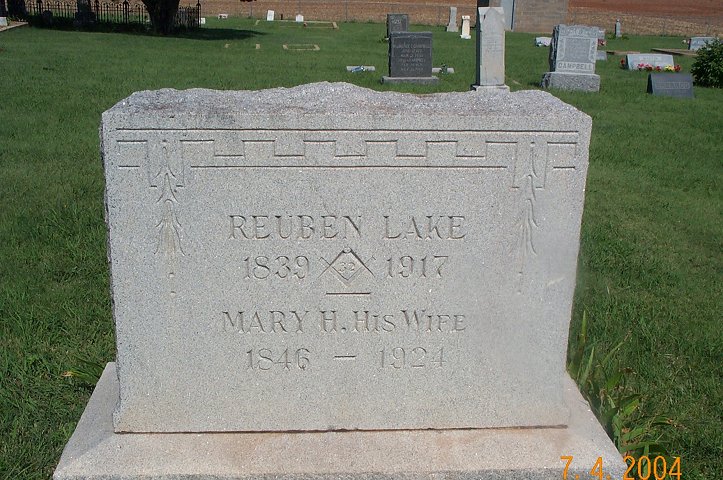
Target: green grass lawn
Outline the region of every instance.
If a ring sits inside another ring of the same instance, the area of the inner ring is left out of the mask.
[[[165,88],[257,89],[319,81],[344,81],[371,88],[419,92],[467,90],[474,79],[475,45],[434,26],[434,64],[453,66],[457,73],[443,77],[437,87],[379,85],[379,77],[386,73],[385,26],[380,24],[341,24],[337,31],[232,19],[227,21],[211,19],[201,34],[170,38],[121,33],[99,33],[20,28],[0,34],[0,479],[49,478],[93,390],[79,379],[63,377],[63,373],[88,361],[102,363],[114,360],[114,340],[110,306],[103,214],[103,178],[99,152],[98,129],[101,113],[136,90]],[[694,101],[649,96],[645,93],[647,74],[620,70],[617,56],[596,66],[603,83],[599,94],[554,93],[594,118],[578,282],[571,334],[573,342],[584,310],[589,320],[589,341],[602,353],[624,340],[614,360],[627,369],[628,386],[643,395],[642,412],[671,418],[671,424],[656,431],[672,456],[681,456],[684,479],[713,479],[723,474],[723,338],[721,273],[723,138],[723,91],[696,88]],[[533,35],[512,33],[507,36],[507,83],[514,90],[535,88],[547,67],[547,49],[533,47]],[[647,51],[652,47],[680,48],[679,37],[637,37],[609,41],[608,48]],[[346,64],[376,65],[377,73],[347,73]],[[287,51],[282,44],[318,44],[320,51]],[[687,73],[693,60],[675,57]]]

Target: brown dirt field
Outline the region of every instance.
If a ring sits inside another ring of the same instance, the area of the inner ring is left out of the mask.
[[[623,32],[631,34],[666,35],[723,35],[723,0],[569,0],[567,23],[595,25],[611,31],[616,18],[620,18],[623,24]],[[308,20],[353,21],[385,22],[386,13],[399,12],[408,13],[415,24],[445,25],[448,19],[449,6],[458,6],[458,15],[474,15],[476,0],[397,0],[393,2],[384,2],[373,0],[259,0],[251,2],[241,2],[237,0],[202,0],[202,16],[212,16],[221,13],[244,17],[265,18],[266,11],[271,9],[286,19],[293,19],[297,13],[302,13]],[[181,0],[181,4],[191,3],[195,4],[195,0]]]
[[[569,0],[569,9],[583,8],[599,12],[618,12],[630,14],[640,14],[648,16],[670,15],[693,16],[723,15],[723,1],[719,0]]]

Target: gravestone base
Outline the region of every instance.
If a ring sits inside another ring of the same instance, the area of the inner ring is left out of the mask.
[[[54,480],[207,479],[374,479],[493,479],[560,480],[566,463],[559,456],[572,456],[573,460],[567,472],[568,478],[588,478],[590,470],[601,457],[606,478],[620,479],[625,471],[625,464],[579,393],[571,379],[567,378],[565,396],[570,412],[568,427],[435,430],[401,430],[291,433],[242,433],[118,434],[113,431],[112,414],[119,392],[115,363],[108,363],[53,476]]]
[[[471,85],[471,90],[485,92],[495,91],[504,92],[509,92],[510,88],[506,85],[475,85]]]
[[[600,76],[595,74],[584,74],[553,72],[546,72],[542,79],[541,86],[546,89],[550,88],[564,90],[569,90],[591,92],[598,92],[600,89]]]
[[[439,82],[439,78],[435,76],[425,77],[397,77],[383,76],[381,80],[382,84],[390,84],[409,83],[425,85],[435,85]]]

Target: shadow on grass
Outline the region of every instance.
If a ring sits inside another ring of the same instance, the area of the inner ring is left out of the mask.
[[[224,28],[199,28],[195,29],[181,28],[169,35],[162,35],[155,32],[146,24],[121,24],[101,22],[83,27],[78,27],[73,24],[73,18],[56,17],[51,20],[50,24],[37,16],[28,18],[29,24],[33,27],[67,31],[111,33],[122,33],[126,34],[164,37],[174,37],[201,40],[241,40],[267,34],[259,31]]]

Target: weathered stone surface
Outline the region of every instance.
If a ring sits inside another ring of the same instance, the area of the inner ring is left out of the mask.
[[[390,77],[427,77],[431,76],[432,70],[432,49],[433,47],[432,32],[397,32],[390,35],[389,42],[389,50],[388,57]]]
[[[453,480],[500,480],[505,479],[562,480],[565,463],[559,456],[572,456],[573,460],[567,473],[568,478],[590,478],[589,471],[599,458],[603,458],[603,473],[613,479],[621,479],[626,469],[621,458],[568,377],[563,384],[565,400],[570,412],[567,428],[387,431],[370,432],[150,434],[118,434],[113,431],[111,413],[118,396],[118,386],[113,364],[109,364],[64,452],[53,480],[119,480],[142,479],[167,480],[220,480],[243,479],[279,480],[328,480],[347,479],[376,480],[444,479]]]
[[[477,34],[477,73],[475,86],[489,87],[493,86],[497,87],[505,84],[505,22],[503,9],[499,7],[481,7],[478,9]]]
[[[639,65],[651,65],[654,67],[659,67],[663,68],[667,66],[674,66],[675,64],[673,56],[669,54],[627,54],[626,61],[628,70],[638,70]]]
[[[591,74],[595,73],[595,67],[598,35],[599,31],[597,27],[557,25],[554,30],[550,51],[550,72],[561,72]]]
[[[462,18],[462,24],[461,33],[460,37],[463,39],[471,39],[470,31],[470,22],[471,18],[467,15],[464,15],[460,18]]]
[[[691,74],[675,73],[650,73],[648,77],[648,83],[647,92],[659,96],[667,96],[679,98],[694,98],[693,81]]]
[[[597,57],[597,50],[599,30],[597,27],[558,25],[554,27],[549,58],[550,72],[544,74],[541,84],[542,88],[552,88],[593,92],[599,91],[600,81],[599,76],[594,74]]]
[[[596,54],[596,61],[608,61],[607,52],[603,50],[598,50]]]
[[[450,5],[449,20],[446,29],[447,32],[456,32],[460,29],[457,24],[457,7],[451,6]]]
[[[691,37],[689,45],[689,50],[697,51],[708,43],[716,41],[716,37]]]
[[[118,432],[165,432],[500,427],[566,425],[569,415],[563,398],[567,339],[575,276],[591,124],[588,116],[543,91],[490,95],[471,92],[422,95],[375,92],[350,85],[324,83],[255,92],[182,91],[137,92],[104,113],[101,132],[107,185],[106,199],[120,397],[114,423]]]
[[[583,75],[579,74],[561,72],[548,72],[544,74],[541,84],[542,88],[549,88],[565,90],[592,92],[598,92],[600,88],[600,77],[596,74],[592,75],[588,74]]]
[[[409,20],[408,14],[387,14],[387,38],[389,38],[392,33],[399,32],[405,32],[408,30]]]

